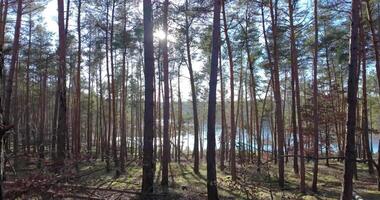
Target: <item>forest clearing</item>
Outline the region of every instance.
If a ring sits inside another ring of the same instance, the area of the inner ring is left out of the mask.
[[[131,161],[127,166],[127,173],[115,178],[113,171],[108,173],[105,170],[105,166],[104,162],[92,160],[83,160],[80,166],[80,173],[75,173],[75,169],[73,171],[66,174],[66,179],[62,180],[63,177],[55,177],[54,173],[41,172],[35,168],[32,172],[22,173],[17,180],[22,182],[15,183],[11,174],[9,182],[5,185],[5,189],[17,186],[17,189],[13,189],[4,197],[12,199],[16,197],[33,197],[38,198],[44,192],[44,199],[70,198],[77,199],[139,199],[141,184],[142,170],[138,163]],[[298,177],[292,173],[291,164],[290,160],[285,169],[286,174],[286,183],[284,189],[279,188],[277,182],[276,166],[272,167],[272,163],[268,163],[259,174],[255,165],[247,165],[239,166],[239,180],[233,182],[229,173],[218,170],[217,174],[219,197],[221,199],[296,199],[294,200],[338,199],[341,191],[341,179],[343,171],[343,164],[340,162],[332,161],[328,167],[324,163],[320,167],[319,186],[320,190],[317,194],[310,192],[304,194],[299,191],[298,182]],[[159,184],[154,194],[154,199],[207,199],[206,180],[206,163],[200,164],[200,175],[194,174],[191,162],[184,160],[179,164],[176,162],[171,163],[169,169],[169,177],[170,181],[169,190],[162,190]],[[377,200],[380,194],[376,187],[376,177],[368,175],[366,165],[358,164],[358,180],[355,181],[355,195],[357,195],[357,199]],[[311,184],[312,176],[312,162],[306,164],[306,182]],[[159,183],[161,174],[158,170],[155,177],[155,182]],[[60,180],[62,181],[54,183],[50,182]],[[159,166],[155,166],[159,170]],[[42,189],[45,191],[38,191]]]

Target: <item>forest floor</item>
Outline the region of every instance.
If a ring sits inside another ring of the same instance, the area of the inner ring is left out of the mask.
[[[41,171],[34,168],[24,168],[15,174],[10,172],[5,183],[6,197],[10,199],[17,197],[21,199],[39,198],[46,199],[129,199],[138,199],[141,186],[142,172],[141,164],[134,161],[127,162],[126,173],[115,178],[115,170],[106,173],[105,162],[88,160],[79,163],[79,173],[74,167],[67,169],[64,175],[57,175],[46,169]],[[236,182],[232,182],[228,168],[223,172],[217,169],[218,192],[221,199],[302,199],[306,200],[323,199],[339,199],[341,190],[343,171],[343,163],[331,160],[328,168],[323,160],[319,163],[318,186],[319,193],[313,193],[310,189],[312,177],[312,162],[306,164],[306,173],[307,193],[302,195],[299,191],[299,178],[294,174],[291,159],[286,165],[285,189],[281,190],[277,183],[277,166],[271,163],[264,164],[259,174],[255,165],[239,165],[237,170],[239,178]],[[154,199],[207,199],[206,179],[207,175],[205,162],[201,163],[199,176],[193,172],[192,163],[184,160],[181,164],[171,162],[169,170],[169,189],[164,191],[160,185],[161,176],[159,162],[156,167],[155,188]],[[354,181],[354,192],[364,199],[372,200],[380,199],[380,193],[377,189],[376,175],[369,175],[365,164],[358,163],[358,175],[359,179]]]

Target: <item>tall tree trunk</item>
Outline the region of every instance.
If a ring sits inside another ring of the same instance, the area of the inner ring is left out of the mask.
[[[29,22],[28,37],[28,47],[27,52],[26,73],[26,85],[25,114],[25,133],[26,145],[27,153],[30,153],[30,66],[31,48],[31,44],[32,24],[32,14],[30,11],[29,15],[29,19],[28,24]],[[52,150],[53,158],[54,160],[55,144],[56,123],[56,121],[57,120],[53,121],[53,128],[52,133],[53,131],[52,144]],[[57,105],[57,100],[55,103],[54,109],[55,107],[54,112],[55,112]],[[56,112],[54,115],[55,119],[56,119]]]
[[[169,94],[169,73],[168,66],[169,68],[168,51],[167,41],[168,27],[168,8],[169,4],[168,0],[164,0],[163,17],[163,27],[165,35],[162,46],[163,50],[163,58],[164,92],[164,119],[163,142],[163,147],[162,170],[162,176],[161,185],[165,186],[166,188],[168,185],[168,171],[170,156],[170,149],[169,126],[170,111]]]
[[[65,149],[65,137],[68,133],[67,120],[66,94],[66,60],[65,62],[66,56],[66,37],[64,23],[64,0],[58,0],[58,15],[59,37],[59,73],[58,71],[59,77],[59,114],[58,118],[57,137],[57,167],[64,167]]]
[[[292,114],[291,118],[292,120],[293,142],[293,148],[294,146],[293,155],[294,153],[293,162],[293,169],[295,174],[299,174],[298,161],[298,147],[297,132],[296,109],[296,101],[295,80],[296,78],[295,71],[298,66],[297,57],[296,39],[295,36],[295,28],[293,20],[293,11],[294,7],[293,2],[292,0],[288,0],[289,17],[290,25],[290,29],[291,33],[290,37],[291,41],[291,78],[292,100]],[[300,124],[297,125],[300,126]]]
[[[22,0],[18,0],[17,3],[17,12],[15,28],[14,37],[12,48],[12,53],[10,66],[9,73],[7,79],[6,93],[4,107],[4,124],[9,126],[10,122],[10,113],[11,101],[13,86],[14,73],[16,68],[17,60],[18,62],[19,42],[21,26],[22,10],[23,2]]]
[[[221,99],[221,120],[222,126],[220,143],[221,147],[220,156],[220,167],[222,172],[225,168],[225,155],[226,147],[225,143],[227,142],[226,138],[227,132],[226,120],[225,103],[225,91],[224,87],[223,70],[221,59],[221,51],[220,49],[219,65],[220,63],[219,70],[220,81]]]
[[[231,172],[232,180],[234,181],[237,179],[236,174],[236,156],[235,149],[236,143],[235,145],[236,135],[235,119],[234,112],[234,69],[233,56],[231,44],[229,39],[227,23],[226,17],[225,6],[225,0],[222,0],[222,10],[223,16],[224,30],[225,38],[227,45],[228,54],[230,67],[230,88],[231,96],[230,121],[231,131],[230,135],[231,139],[230,154],[230,160]]]
[[[14,158],[14,162],[13,166],[17,171],[19,163],[18,161],[19,141],[19,130],[18,126],[19,120],[19,105],[18,86],[18,76],[20,69],[20,63],[18,60],[17,65],[15,71],[15,76],[14,93],[13,108],[14,110],[12,114],[13,114],[14,124],[13,145],[13,154],[15,155]]]
[[[110,168],[110,145],[111,125],[111,106],[112,108],[111,101],[111,85],[110,81],[109,62],[109,0],[107,0],[106,3],[106,29],[105,37],[106,59],[106,69],[107,81],[108,101],[107,99],[108,107],[108,121],[106,135],[106,170],[108,173],[111,169]]]
[[[154,131],[153,127],[154,121],[154,101],[153,97],[154,89],[153,85],[154,73],[153,41],[153,18],[152,5],[151,0],[144,0],[143,3],[144,25],[144,60],[145,68],[144,66],[145,86],[145,93],[144,126],[144,143],[143,170],[142,189],[143,197],[147,194],[153,192],[153,152],[153,136]]]
[[[88,68],[88,90],[87,109],[87,152],[90,156],[92,153],[92,148],[93,144],[92,143],[93,139],[92,132],[92,113],[91,108],[92,110],[91,86],[92,82],[91,75],[91,65],[89,65]],[[89,44],[89,49],[90,53],[88,56],[88,62],[90,63],[92,62],[91,57],[91,53],[92,45],[91,40]]]
[[[74,118],[74,120],[72,123],[73,130],[72,133],[73,135],[72,140],[74,140],[73,145],[74,153],[74,157],[77,162],[80,156],[80,129],[81,123],[80,116],[81,110],[80,106],[81,96],[80,92],[81,92],[80,78],[81,74],[81,23],[80,19],[81,15],[81,0],[78,0],[77,9],[78,14],[77,15],[77,33],[78,41],[77,62],[77,66],[75,80],[75,90],[74,105],[74,109],[75,113],[73,114]]]
[[[120,123],[121,141],[120,146],[121,144],[120,151],[120,169],[122,173],[125,173],[125,163],[127,151],[126,144],[127,146],[126,135],[126,101],[126,85],[128,81],[128,73],[126,69],[126,59],[127,47],[125,46],[123,50],[122,60],[121,89],[121,96],[120,100],[121,112]],[[124,5],[123,9],[125,17],[124,16],[124,20],[123,27],[124,31],[128,31],[126,29],[127,23],[127,19],[126,0],[124,0],[123,5]],[[122,39],[126,42],[126,36]]]
[[[278,150],[279,178],[278,182],[280,187],[283,188],[284,186],[284,148],[283,150],[284,144],[284,129],[283,116],[281,102],[281,96],[279,76],[279,56],[277,42],[278,33],[277,32],[277,0],[275,0],[275,4],[273,6],[273,0],[270,0],[270,8],[273,38],[273,49],[274,55],[273,72],[272,70],[274,83],[273,86],[274,96],[276,107],[275,105],[276,118],[275,116],[278,141]]]
[[[314,43],[314,47],[313,68],[313,130],[314,142],[313,146],[314,152],[314,161],[313,172],[312,191],[317,192],[318,170],[318,164],[319,136],[319,132],[318,128],[319,124],[318,101],[318,83],[317,79],[318,51],[318,6],[318,0],[314,0],[314,31],[315,36]]]
[[[262,158],[261,151],[261,146],[262,148],[261,141],[261,136],[259,120],[258,109],[258,103],[256,95],[256,88],[257,84],[256,83],[256,79],[254,73],[254,65],[252,57],[250,52],[248,40],[248,35],[245,36],[246,44],[246,50],[248,61],[250,73],[250,78],[252,86],[252,95],[251,95],[253,99],[253,109],[255,113],[254,120],[256,132],[257,148],[257,171],[260,172],[261,168],[261,156]],[[246,20],[246,30],[245,32],[247,35],[248,31],[248,20]],[[251,128],[253,129],[253,125]]]
[[[209,200],[217,200],[218,198],[217,186],[216,173],[215,148],[215,125],[216,103],[216,94],[217,82],[218,62],[218,58],[220,47],[220,14],[221,4],[220,0],[214,0],[214,14],[213,23],[212,42],[211,71],[209,85],[209,97],[208,108],[207,131],[207,191]]]
[[[40,117],[39,128],[38,147],[39,160],[38,164],[39,168],[43,167],[42,165],[44,157],[44,145],[45,129],[45,125],[46,107],[46,103],[47,83],[48,63],[46,62],[44,67],[44,71],[42,72],[41,73],[41,78],[40,105]]]
[[[181,75],[180,68],[181,70],[181,65],[179,65],[178,68],[178,130],[177,147],[177,161],[180,165],[181,151],[181,138],[182,130],[183,120],[182,103],[181,92],[180,79]]]
[[[199,123],[198,116],[197,101],[197,97],[195,85],[195,80],[192,65],[192,61],[190,47],[190,35],[189,30],[191,25],[188,18],[189,18],[187,12],[186,13],[186,19],[185,17],[186,25],[186,46],[187,54],[188,68],[190,77],[191,87],[192,103],[193,111],[194,131],[194,146],[193,150],[194,158],[194,173],[199,174]],[[186,0],[186,12],[188,9],[188,0]]]
[[[116,107],[116,103],[115,82],[115,72],[113,51],[114,51],[113,45],[114,29],[115,8],[116,0],[112,0],[111,24],[110,41],[110,58],[111,64],[110,62],[111,68],[111,80],[112,108],[112,152],[116,170],[116,176],[118,176],[120,172],[119,171],[119,163],[117,153],[117,148],[116,144],[117,140],[117,122]]]
[[[352,8],[351,11],[351,17],[352,21],[351,26],[350,51],[349,67],[348,88],[348,93],[347,100],[348,104],[347,125],[346,147],[345,152],[344,172],[343,189],[341,199],[344,200],[352,199],[353,186],[353,182],[354,166],[356,160],[355,147],[355,140],[356,118],[357,94],[356,86],[358,82],[357,79],[356,74],[358,67],[358,38],[359,16],[359,6],[360,2],[357,0],[353,0],[351,4]]]
[[[363,101],[362,110],[362,124],[364,147],[364,151],[368,160],[368,170],[369,174],[373,174],[374,172],[372,156],[372,154],[369,143],[369,137],[368,116],[367,95],[367,82],[366,67],[367,69],[366,62],[366,43],[364,31],[364,24],[362,21],[359,26],[360,26],[359,31],[360,35],[361,47],[360,52],[361,50],[362,64],[362,103]]]

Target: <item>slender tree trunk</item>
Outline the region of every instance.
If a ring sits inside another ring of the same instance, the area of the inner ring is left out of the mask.
[[[348,104],[347,125],[347,130],[345,156],[345,163],[344,174],[343,187],[341,199],[344,200],[352,199],[353,186],[353,182],[354,166],[356,160],[355,147],[355,140],[356,118],[357,94],[356,86],[358,82],[356,77],[356,73],[358,68],[358,59],[357,61],[358,53],[358,38],[359,16],[359,6],[360,2],[357,0],[353,0],[351,6],[352,6],[351,13],[351,17],[352,21],[351,26],[350,51],[349,67],[348,88],[348,95],[347,100]]]
[[[330,131],[328,124],[326,124],[326,128],[325,132],[326,136],[325,141],[326,139],[326,148],[325,152],[326,158],[326,166],[329,167],[329,156],[330,140],[330,135],[329,131]]]
[[[41,74],[41,82],[40,101],[40,117],[39,128],[38,147],[39,160],[38,164],[39,168],[43,167],[42,165],[44,158],[44,149],[45,151],[44,144],[44,137],[46,137],[45,132],[45,126],[46,106],[46,102],[47,82],[47,76],[48,64],[47,61],[44,67],[44,71]]]
[[[225,168],[225,155],[226,147],[225,143],[227,142],[226,138],[227,132],[226,121],[225,102],[225,94],[224,85],[223,72],[223,68],[221,62],[221,51],[220,49],[219,65],[220,63],[219,69],[221,96],[221,120],[222,126],[220,144],[221,145],[220,148],[221,148],[220,155],[220,167],[222,172]]]
[[[218,70],[218,58],[220,47],[220,12],[221,4],[220,0],[214,0],[214,14],[213,23],[212,42],[211,71],[209,85],[209,100],[208,104],[207,135],[207,191],[209,200],[217,200],[218,198],[217,186],[216,173],[215,148],[215,124],[216,102],[217,74]]]
[[[92,82],[91,75],[91,65],[89,65],[88,68],[88,90],[87,109],[87,152],[90,156],[92,153],[92,148],[93,144],[92,143],[93,139],[92,132],[92,113],[91,108],[92,110],[91,87]],[[89,49],[90,53],[88,56],[88,62],[91,63],[92,63],[91,57],[91,53],[92,45],[91,40],[89,44]]]
[[[152,5],[151,0],[144,0],[143,3],[144,25],[144,59],[145,93],[144,126],[144,143],[143,170],[142,189],[143,197],[147,194],[153,192],[153,152],[153,136],[154,131],[153,127],[154,121],[154,102],[153,98],[154,88],[153,86],[154,72],[153,41],[153,18]]]
[[[187,13],[185,18],[186,22],[186,44],[188,67],[190,78],[191,87],[192,103],[193,111],[194,131],[194,146],[193,150],[194,158],[194,173],[199,174],[199,122],[198,118],[197,101],[197,97],[195,85],[195,80],[192,65],[192,61],[190,47],[190,35],[189,30],[191,25],[188,18],[189,18]],[[188,0],[186,0],[186,12],[188,9]]]
[[[19,106],[18,87],[18,76],[20,68],[20,63],[18,60],[17,65],[15,71],[15,76],[14,93],[13,108],[14,110],[12,114],[13,114],[14,124],[13,145],[13,154],[15,155],[14,158],[14,162],[13,166],[17,171],[19,163],[18,162],[18,155],[19,147],[18,149],[19,143],[18,144],[19,138],[19,130],[18,126],[19,120]]]
[[[288,0],[289,17],[290,25],[290,29],[291,33],[290,37],[291,41],[291,78],[292,100],[292,114],[291,118],[292,120],[293,142],[293,148],[294,146],[293,155],[294,153],[293,162],[293,169],[295,174],[299,174],[298,161],[298,149],[297,130],[296,109],[296,100],[295,81],[296,77],[295,76],[295,71],[298,66],[297,57],[297,50],[296,46],[295,29],[293,19],[293,8],[294,10],[293,2],[292,0]],[[300,124],[297,125],[300,126]]]
[[[113,44],[114,30],[114,26],[115,8],[116,0],[112,0],[111,24],[110,41],[110,54],[111,76],[111,80],[112,108],[112,137],[112,152],[116,170],[116,175],[118,176],[120,172],[119,171],[119,163],[117,153],[117,148],[116,144],[117,140],[117,122],[116,107],[116,103],[115,82],[115,74],[114,63],[114,59],[113,52],[114,54]]]
[[[120,151],[120,171],[125,174],[125,163],[127,151],[126,144],[127,146],[126,135],[126,130],[127,132],[126,123],[126,89],[126,85],[128,81],[128,73],[126,69],[126,59],[127,47],[124,47],[123,52],[122,58],[121,85],[121,96],[120,100],[121,112],[120,123],[121,141],[120,146],[121,144]],[[123,28],[126,32],[127,20],[126,0],[124,0],[123,5],[124,5],[123,9],[125,17],[124,18]],[[128,38],[124,38],[125,41]]]
[[[278,166],[279,172],[279,185],[282,189],[284,186],[284,148],[283,150],[284,144],[284,129],[283,116],[281,102],[281,96],[279,76],[279,56],[277,42],[278,33],[277,32],[277,0],[273,6],[273,0],[270,0],[270,8],[273,37],[273,49],[274,55],[273,72],[272,70],[274,85],[273,83],[274,96],[276,107],[275,105],[276,119],[276,125],[278,140],[278,160],[279,168]]]
[[[27,57],[26,68],[26,91],[25,120],[25,132],[26,146],[27,152],[29,155],[30,151],[30,64],[31,48],[31,44],[32,24],[32,15],[30,11],[29,16],[28,43]],[[55,112],[54,115],[55,121],[53,121],[53,128],[52,133],[53,131],[52,144],[52,148],[53,160],[54,160],[56,129],[56,114]],[[55,98],[56,100],[54,107],[54,113],[57,108],[57,102],[58,98]]]
[[[237,178],[236,173],[236,156],[235,149],[236,143],[235,145],[236,135],[235,119],[234,112],[234,69],[233,56],[231,44],[229,39],[227,23],[226,17],[225,6],[225,0],[222,0],[222,10],[224,27],[225,41],[226,39],[228,53],[230,68],[230,89],[231,95],[230,122],[231,129],[230,136],[231,143],[230,150],[230,162],[232,179],[234,182]]]
[[[314,0],[314,28],[315,34],[314,47],[313,68],[313,128],[314,142],[313,146],[314,152],[314,158],[313,175],[312,188],[313,192],[317,192],[318,172],[318,164],[319,136],[319,132],[318,128],[319,124],[318,101],[318,82],[317,78],[318,52],[318,6],[318,0]]]
[[[80,130],[81,123],[80,116],[81,110],[80,106],[81,96],[80,92],[81,92],[80,78],[81,74],[81,24],[80,18],[81,14],[81,0],[78,0],[77,11],[78,12],[77,19],[78,46],[77,59],[77,63],[75,86],[74,108],[75,113],[73,114],[74,118],[74,120],[72,123],[73,130],[72,133],[73,135],[72,140],[74,140],[73,144],[74,154],[75,160],[76,158],[77,162],[80,156]]]
[[[106,70],[107,80],[108,100],[107,99],[108,106],[108,124],[106,133],[106,170],[108,173],[111,169],[110,168],[110,145],[111,125],[111,85],[110,81],[109,62],[109,31],[109,0],[107,0],[106,5],[106,31],[105,37],[106,49]]]
[[[169,164],[171,160],[172,157],[176,155],[176,147],[175,149],[176,143],[176,136],[177,132],[176,127],[176,120],[175,116],[174,101],[173,88],[172,79],[174,78],[168,77],[170,78],[169,83],[169,90],[170,94],[169,95],[170,101],[169,105],[170,107],[170,111],[171,119],[169,125],[169,130],[170,128],[169,135],[169,147],[171,143],[173,144],[175,153],[169,153]],[[171,142],[171,139],[172,138],[174,138],[174,142]]]
[[[261,167],[261,146],[262,148],[261,141],[261,137],[259,120],[258,111],[258,104],[256,94],[256,79],[254,75],[254,71],[253,60],[250,52],[248,38],[248,30],[249,22],[248,24],[248,19],[246,16],[245,44],[249,67],[250,73],[250,81],[252,85],[251,90],[252,94],[251,95],[252,100],[253,98],[253,103],[252,107],[255,113],[254,120],[254,124],[256,125],[255,130],[256,128],[257,151],[257,171],[259,171],[260,173]],[[253,129],[253,121],[252,124],[251,129]],[[251,136],[251,144],[253,139]],[[252,108],[251,110],[251,116],[252,114]]]
[[[163,54],[164,86],[164,119],[163,142],[163,147],[162,170],[162,176],[161,185],[165,186],[166,188],[168,185],[168,171],[170,156],[170,149],[169,126],[170,111],[169,94],[169,73],[168,66],[169,68],[168,51],[167,41],[168,27],[168,8],[169,4],[168,0],[164,0],[163,17],[163,27],[165,35],[162,46],[163,50]]]
[[[369,141],[369,137],[368,116],[367,95],[367,82],[366,67],[367,69],[366,62],[366,44],[363,23],[360,23],[360,27],[359,34],[360,32],[361,49],[360,49],[362,57],[362,100],[363,104],[362,109],[362,124],[364,147],[364,151],[368,160],[368,170],[369,174],[373,174],[374,172],[372,157],[372,152],[370,148]]]
[[[183,122],[182,105],[181,91],[180,80],[181,74],[180,70],[181,65],[179,65],[178,68],[178,130],[177,147],[177,161],[180,165],[181,153],[181,142],[182,126]]]

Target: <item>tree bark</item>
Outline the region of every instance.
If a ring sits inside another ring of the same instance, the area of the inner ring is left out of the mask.
[[[116,174],[118,177],[119,171],[119,163],[117,153],[117,148],[116,144],[117,140],[117,122],[116,107],[116,103],[115,82],[115,78],[114,59],[113,52],[114,50],[113,46],[114,28],[115,8],[116,0],[112,0],[111,22],[110,37],[110,56],[111,76],[111,80],[112,108],[112,150],[113,158],[116,170]]]
[[[75,113],[73,114],[74,118],[74,120],[72,123],[73,129],[73,133],[72,131],[73,136],[72,139],[74,140],[73,145],[74,153],[74,157],[77,161],[78,160],[80,156],[80,134],[81,130],[80,129],[81,123],[80,116],[81,110],[80,106],[81,96],[81,86],[80,82],[81,70],[81,23],[80,19],[81,15],[81,0],[78,0],[77,9],[78,14],[77,17],[77,33],[78,41],[77,62],[77,66],[75,80],[75,90],[74,105],[74,109]]]
[[[65,137],[68,131],[67,124],[67,118],[66,95],[66,60],[65,62],[66,56],[66,37],[64,25],[64,0],[58,0],[58,15],[59,37],[59,73],[58,71],[59,77],[59,114],[58,118],[57,137],[57,167],[64,167],[65,149],[65,143],[66,145]]]
[[[217,82],[218,62],[218,58],[220,47],[220,12],[221,4],[220,0],[214,0],[214,14],[213,23],[212,42],[211,71],[209,85],[209,97],[208,108],[207,131],[207,191],[209,200],[217,200],[218,198],[217,186],[216,173],[215,148],[215,125],[216,103],[216,94]]]
[[[352,199],[353,186],[353,182],[354,166],[356,158],[355,149],[355,138],[356,120],[357,92],[356,88],[357,82],[356,72],[358,68],[358,38],[359,16],[359,7],[360,1],[356,0],[353,0],[351,6],[351,20],[352,18],[351,26],[350,49],[349,67],[348,88],[348,93],[347,100],[348,104],[347,125],[346,145],[344,166],[344,173],[343,188],[342,192],[341,199],[344,200]]]
[[[270,10],[273,39],[273,51],[274,56],[273,71],[272,70],[273,76],[273,80],[274,82],[273,87],[275,103],[275,109],[276,115],[275,119],[278,139],[278,148],[279,180],[278,178],[279,185],[282,189],[284,186],[284,148],[283,150],[284,144],[284,129],[283,116],[281,102],[281,96],[279,76],[279,56],[277,42],[278,33],[277,32],[277,0],[274,5],[272,0],[270,0]]]
[[[186,13],[186,19],[185,17],[186,23],[186,45],[187,55],[188,67],[190,79],[191,87],[192,103],[193,111],[194,131],[194,146],[193,150],[194,158],[194,173],[199,174],[199,125],[197,105],[197,97],[195,85],[195,80],[192,65],[192,61],[190,47],[190,35],[189,30],[191,25],[188,18],[189,18],[187,12]],[[188,0],[186,0],[186,11],[188,11]]]
[[[179,65],[178,68],[178,130],[177,147],[177,161],[180,165],[181,153],[181,137],[182,131],[183,119],[182,104],[181,91],[180,80],[181,74],[180,69],[181,65]]]
[[[126,61],[127,47],[125,46],[123,50],[122,60],[122,65],[121,78],[122,76],[121,85],[121,96],[120,100],[121,112],[120,123],[121,141],[120,146],[121,144],[120,151],[120,169],[122,173],[125,173],[125,162],[127,153],[127,149],[126,147],[127,143],[126,138],[126,130],[127,132],[126,123],[126,99],[127,89],[126,85],[128,81],[128,71],[126,68]],[[126,30],[127,22],[127,17],[126,0],[124,0],[123,6],[124,5],[123,9],[125,17],[123,18],[124,20],[123,27],[124,31],[128,31]],[[126,45],[126,37],[125,35],[123,39],[125,43],[124,45]]]
[[[359,26],[360,41],[361,45],[362,68],[362,103],[363,101],[362,110],[362,124],[364,147],[364,151],[368,160],[368,170],[369,174],[373,174],[374,172],[372,157],[372,154],[369,143],[369,134],[368,119],[368,115],[367,94],[367,82],[366,67],[367,69],[366,62],[366,44],[364,30],[364,24],[362,21]]]
[[[30,153],[30,66],[31,48],[31,44],[32,24],[32,15],[30,11],[29,16],[28,43],[27,57],[26,68],[26,85],[25,114],[25,131],[26,147],[27,153]],[[52,133],[53,131],[52,144],[52,151],[53,155],[54,155],[55,149],[55,139],[56,127],[56,123],[57,119],[53,122],[53,128]],[[57,106],[57,100],[54,107],[56,108]],[[56,118],[56,114],[55,116],[54,114],[55,120]],[[54,160],[54,156],[53,157]]]
[[[296,109],[296,98],[295,81],[296,77],[295,72],[296,68],[298,68],[297,55],[296,41],[295,34],[295,28],[293,20],[293,12],[294,6],[292,2],[294,2],[292,0],[288,0],[289,17],[291,36],[290,34],[291,44],[291,78],[292,100],[292,115],[291,117],[292,121],[293,141],[293,145],[294,149],[293,152],[294,156],[293,161],[293,169],[295,174],[299,174],[298,161],[298,145],[297,134],[298,128],[297,130]],[[297,125],[300,126],[300,124]]]
[[[227,21],[226,19],[225,4],[225,0],[222,0],[222,9],[224,28],[225,39],[227,44],[227,48],[229,60],[230,70],[230,90],[231,94],[230,117],[230,124],[231,128],[230,137],[231,142],[230,151],[230,159],[231,173],[232,179],[234,182],[237,178],[236,173],[236,155],[235,151],[236,141],[236,129],[235,125],[234,106],[234,69],[233,56],[232,49],[228,33]]]
[[[144,143],[143,147],[144,152],[143,161],[143,172],[142,189],[143,197],[153,192],[153,152],[153,136],[154,131],[153,127],[154,121],[154,102],[153,98],[154,88],[153,86],[154,72],[153,41],[153,18],[152,5],[151,0],[144,0],[143,3],[144,25],[144,60],[145,68],[144,66],[145,86],[145,93],[144,126]]]
[[[18,0],[17,3],[17,12],[15,28],[14,37],[12,48],[12,53],[10,66],[9,73],[7,79],[6,93],[4,107],[4,124],[9,126],[10,122],[10,114],[11,102],[13,86],[14,73],[15,73],[16,66],[18,59],[19,45],[19,41],[21,28],[22,8],[23,2],[22,0]]]
[[[221,142],[220,159],[220,168],[222,172],[225,168],[225,155],[226,147],[225,143],[227,142],[226,138],[227,132],[226,120],[225,103],[225,97],[223,73],[223,68],[221,64],[221,54],[220,52],[219,62],[220,63],[219,70],[221,94],[221,116],[222,126],[220,144]]]
[[[314,31],[315,36],[314,43],[314,47],[313,68],[313,134],[314,138],[313,142],[314,158],[313,175],[312,188],[313,192],[317,192],[318,172],[318,162],[319,140],[319,132],[318,128],[319,124],[318,101],[318,82],[317,78],[318,52],[318,8],[318,0],[314,0]]]

